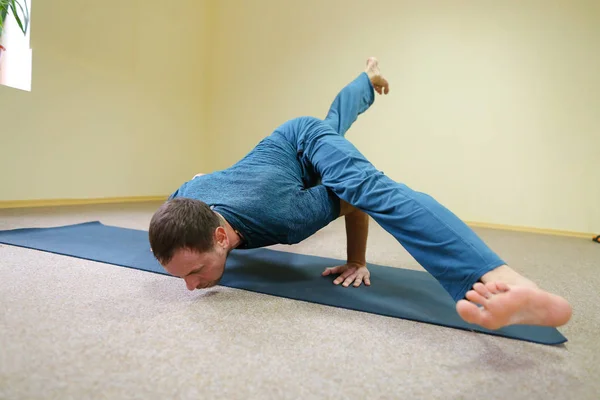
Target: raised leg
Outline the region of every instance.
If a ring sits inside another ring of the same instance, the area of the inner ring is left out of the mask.
[[[366,70],[355,79],[343,88],[338,94],[331,105],[324,122],[331,126],[338,134],[345,136],[346,132],[357,119],[359,115],[365,112],[374,103],[374,91],[387,94],[389,90],[389,86],[387,82],[381,75],[379,69],[377,60],[374,58],[368,58]]]

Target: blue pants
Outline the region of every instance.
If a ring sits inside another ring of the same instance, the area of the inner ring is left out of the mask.
[[[292,120],[278,129],[296,148],[298,157],[303,169],[305,185],[321,184],[333,191],[339,198],[368,214],[400,243],[428,272],[433,275],[456,301],[462,299],[470,288],[487,272],[505,263],[460,219],[430,196],[413,190],[405,185],[394,181],[379,171],[343,136],[359,115],[366,111],[374,101],[374,89],[367,75],[362,73],[338,94],[324,120],[310,117],[303,117]]]

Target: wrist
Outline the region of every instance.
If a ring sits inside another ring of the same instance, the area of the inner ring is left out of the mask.
[[[366,267],[366,261],[364,260],[348,259],[347,262],[347,264],[358,265],[356,266]]]

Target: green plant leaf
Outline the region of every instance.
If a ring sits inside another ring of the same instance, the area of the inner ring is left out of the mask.
[[[3,23],[6,17],[8,10],[7,8],[8,6],[7,0],[0,0],[1,4],[0,2],[0,35],[2,34],[3,28]]]
[[[30,15],[28,6],[27,1],[28,0],[25,0],[24,4],[25,6],[25,11],[26,13],[24,14],[25,24],[25,31],[27,31],[29,26],[29,17]]]
[[[17,23],[19,26],[19,27],[24,34],[26,34],[26,31],[17,12],[15,4],[15,2],[15,0],[12,0],[11,5],[11,9],[13,16],[17,22]],[[23,10],[22,7],[19,3],[17,3],[16,4],[19,4],[20,9]]]
[[[8,12],[13,15],[21,31],[26,35],[29,27],[29,23],[30,19],[29,14],[29,10],[27,2],[22,0],[0,0],[0,33],[1,35]]]
[[[23,22],[27,22],[25,21],[28,20],[29,16],[29,14],[26,0],[23,0],[24,5],[25,3],[25,9],[19,0],[12,0],[13,6],[16,5],[18,5],[21,12],[21,15],[23,19]]]

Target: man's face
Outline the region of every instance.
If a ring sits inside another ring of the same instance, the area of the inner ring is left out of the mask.
[[[184,279],[188,290],[201,289],[211,287],[218,284],[224,272],[227,255],[225,249],[219,246],[215,246],[212,251],[201,253],[187,249],[181,249],[175,252],[173,257],[168,264],[163,265],[167,272],[174,276],[180,277]]]

